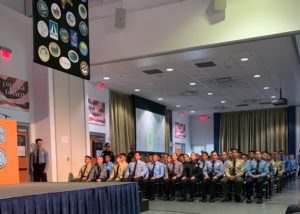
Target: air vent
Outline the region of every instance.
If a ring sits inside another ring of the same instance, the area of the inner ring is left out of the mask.
[[[151,70],[144,70],[143,72],[148,75],[152,75],[164,73],[158,69],[153,69]]]
[[[188,96],[196,95],[199,93],[196,91],[192,90],[188,90],[184,92],[183,95]]]
[[[221,83],[226,83],[232,81],[232,78],[230,77],[222,77],[224,78],[219,78],[215,79],[216,82]]]
[[[214,108],[214,109],[219,111],[224,110],[227,108],[224,106],[217,106],[215,107]]]
[[[268,105],[272,103],[270,102],[261,102],[258,104],[263,105]]]
[[[214,62],[210,61],[207,62],[197,63],[195,65],[200,68],[203,68],[216,66],[216,64]]]
[[[239,104],[235,106],[239,107],[245,107],[249,105],[247,104]]]
[[[242,100],[242,103],[249,104],[254,104],[259,102],[259,100],[255,99],[249,99],[245,100]]]

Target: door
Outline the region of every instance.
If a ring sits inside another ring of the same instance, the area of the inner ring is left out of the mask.
[[[27,182],[31,180],[30,173],[30,160],[29,137],[29,126],[28,124],[24,124],[18,123],[17,126],[17,134],[18,152],[19,170],[19,174],[20,182]]]
[[[97,156],[101,156],[102,154],[103,149],[105,145],[105,134],[103,133],[90,133],[90,148],[92,159],[93,161],[91,162],[95,163],[96,161]]]

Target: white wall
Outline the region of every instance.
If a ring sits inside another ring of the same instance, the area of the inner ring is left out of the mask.
[[[204,150],[210,152],[212,148],[213,150],[214,140],[214,121],[213,114],[207,116],[209,117],[204,121],[200,121],[199,116],[191,116],[190,119],[190,124],[191,140],[191,144],[193,151],[198,152],[202,150]]]
[[[190,133],[190,121],[189,116],[185,115],[186,116],[182,117],[180,112],[178,112],[172,111],[172,125],[173,147],[173,151],[175,147],[175,143],[178,143],[185,144],[185,151],[186,153],[190,153],[192,152],[191,148]],[[176,122],[187,125],[186,126],[186,138],[182,139],[178,138],[175,138],[175,122]]]
[[[110,122],[109,111],[110,107],[109,102],[109,90],[105,88],[100,90],[97,85],[97,84],[90,82],[86,81],[85,84],[86,102],[87,106],[86,107],[87,111],[87,115],[86,117],[88,120],[88,98],[89,98],[100,101],[105,103],[105,113],[106,125],[104,126],[96,125],[98,124],[89,123],[89,132],[102,133],[104,133],[106,136],[106,142],[110,142]]]
[[[33,120],[32,111],[33,113],[33,101],[31,80],[32,68],[32,59],[33,61],[32,52],[33,47],[32,40],[32,20],[29,18],[0,4],[0,46],[3,46],[12,49],[12,59],[4,59],[0,54],[0,73],[4,75],[16,78],[22,80],[28,81],[29,85],[29,93],[30,111],[26,112],[19,110],[15,110],[4,108],[0,106],[0,112],[6,114],[10,116],[17,121],[22,122],[31,123]]]

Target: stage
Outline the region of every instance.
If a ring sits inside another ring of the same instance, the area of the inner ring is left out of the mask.
[[[106,183],[94,183],[24,183],[17,185],[4,185],[0,186],[0,214],[50,214],[54,213],[69,214],[120,214],[118,213],[138,214],[139,210],[138,187],[136,183]]]

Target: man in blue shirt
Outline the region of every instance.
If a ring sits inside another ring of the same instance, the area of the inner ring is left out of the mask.
[[[269,167],[266,161],[262,160],[261,157],[261,153],[260,151],[256,151],[255,155],[255,159],[249,162],[246,171],[247,178],[246,179],[246,189],[247,203],[252,203],[252,201],[251,197],[253,193],[253,183],[256,183],[258,190],[258,199],[256,203],[260,204],[261,203],[263,202],[263,185],[269,172]]]
[[[107,171],[107,178],[109,178],[114,165],[111,161],[111,156],[109,155],[105,155],[107,156],[104,156],[105,161],[104,165]]]
[[[153,190],[154,190],[154,184],[163,178],[164,174],[164,167],[162,163],[160,162],[159,161],[159,156],[156,154],[155,154],[151,157],[153,158],[153,162],[148,165],[148,171],[145,177],[144,181],[146,188],[146,198],[150,200],[154,200],[155,198]]]

